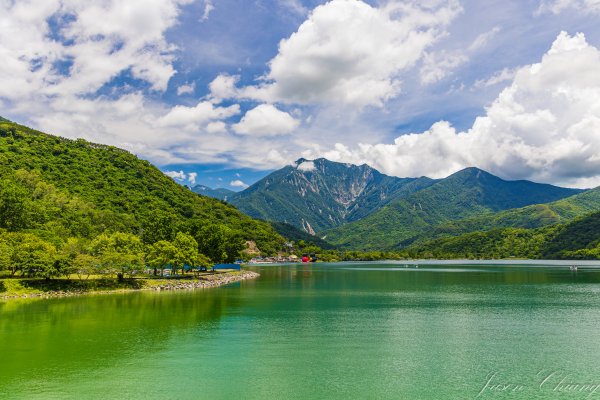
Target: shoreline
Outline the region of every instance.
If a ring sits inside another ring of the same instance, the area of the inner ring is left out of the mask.
[[[64,290],[53,290],[31,293],[14,294],[6,295],[0,294],[0,301],[23,299],[46,299],[53,298],[70,297],[94,294],[110,294],[125,293],[139,291],[158,291],[191,290],[212,288],[246,280],[255,279],[261,275],[253,271],[242,271],[240,272],[227,272],[216,275],[209,275],[202,279],[143,278],[127,282],[139,284],[139,287],[127,287],[111,289],[97,290],[88,290],[78,287],[83,283],[88,283],[93,282],[88,280],[80,281],[63,281],[65,282],[74,283],[73,288],[67,288]]]

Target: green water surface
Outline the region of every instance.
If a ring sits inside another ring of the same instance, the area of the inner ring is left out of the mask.
[[[0,399],[495,399],[577,399],[600,398],[600,270],[588,267],[572,273],[567,266],[533,265],[472,265],[450,264],[418,265],[399,263],[315,264],[253,267],[262,275],[259,279],[208,290],[92,295],[72,298],[0,301]]]

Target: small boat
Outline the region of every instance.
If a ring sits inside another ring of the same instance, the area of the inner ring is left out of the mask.
[[[570,268],[571,271],[576,272],[578,271],[578,267],[574,265],[573,264]]]

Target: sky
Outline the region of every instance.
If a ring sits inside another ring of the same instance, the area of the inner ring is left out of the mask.
[[[572,187],[600,186],[600,0],[362,0],[93,0],[0,0],[0,116],[52,134],[118,146],[154,163],[179,183],[241,190],[272,171],[303,157],[370,165],[384,173],[402,177],[444,177],[463,168],[476,166],[506,179],[524,179]]]

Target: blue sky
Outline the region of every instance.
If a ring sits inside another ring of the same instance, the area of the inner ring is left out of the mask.
[[[527,179],[583,188],[600,185],[600,77],[600,2],[596,0],[447,1],[353,0],[312,1],[290,0],[131,0],[127,2],[68,0],[25,0],[0,3],[0,57],[0,115],[60,136],[77,137],[123,147],[152,162],[183,184],[201,184],[238,190],[298,158],[326,157],[338,161],[369,164],[389,175],[442,177],[468,166],[477,166],[507,179]]]

